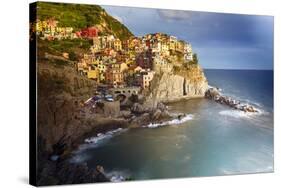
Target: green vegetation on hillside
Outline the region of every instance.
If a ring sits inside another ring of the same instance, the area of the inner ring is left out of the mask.
[[[38,9],[37,10],[37,15],[40,20],[45,20],[51,18],[53,18],[59,21],[59,26],[66,27],[72,27],[77,30],[91,26],[100,26],[101,30],[101,33],[105,33],[112,34],[121,39],[121,40],[126,39],[133,35],[124,25],[114,18],[106,13],[106,11],[101,7],[97,5],[74,4],[60,3],[38,2],[37,5]]]
[[[45,52],[55,55],[62,55],[63,52],[65,52],[69,53],[69,59],[73,61],[78,61],[80,55],[88,52],[91,45],[92,45],[92,41],[84,39],[68,39],[64,40],[55,40],[51,41],[45,40],[39,40],[38,44],[39,56],[41,55],[43,57]]]
[[[196,52],[194,55],[193,53],[193,62],[194,64],[198,64],[198,60]]]

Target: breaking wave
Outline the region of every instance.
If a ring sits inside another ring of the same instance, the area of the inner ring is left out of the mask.
[[[84,151],[90,148],[95,148],[99,146],[101,145],[99,144],[105,143],[105,142],[110,140],[111,138],[124,132],[128,130],[128,129],[119,128],[105,133],[98,133],[97,136],[91,137],[84,140],[85,143],[80,145],[78,149],[73,152],[74,155],[71,157],[70,162],[73,163],[80,163],[85,161],[92,156],[87,155]]]
[[[117,128],[119,129],[117,129],[110,131],[109,131],[105,133],[98,133],[97,136],[96,136],[89,138],[85,139],[85,142],[89,144],[97,144],[101,142],[102,141],[107,140],[118,134],[119,134],[127,130],[128,129]]]
[[[114,171],[107,172],[106,175],[110,180],[112,182],[120,182],[128,180],[131,176],[129,172],[125,170],[120,171],[118,170],[112,170]]]
[[[219,88],[214,86],[209,85],[208,87],[211,88],[217,88],[221,95],[222,96],[226,97],[230,97],[236,104],[238,101],[238,108],[245,106],[250,106],[254,107],[255,110],[257,110],[257,112],[251,113],[242,111],[238,109],[239,110],[224,110],[218,113],[221,115],[230,116],[236,118],[249,118],[249,119],[262,115],[267,115],[270,113],[264,110],[264,106],[262,104],[252,100],[246,99],[242,97],[237,96],[232,93],[226,93],[221,91],[223,90]]]
[[[75,152],[76,154],[72,156],[69,160],[70,163],[81,163],[91,158],[92,157],[84,153],[79,153],[78,155],[78,152]]]
[[[143,127],[154,128],[155,128],[163,126],[172,125],[176,125],[181,124],[187,121],[192,120],[194,116],[192,114],[188,114],[183,117],[179,119],[179,118],[174,119],[169,121],[167,121],[160,123],[151,123],[146,126]]]
[[[208,84],[208,89],[215,88],[220,92],[223,90],[221,88],[209,85]]]
[[[257,113],[246,112],[238,110],[222,110],[224,111],[220,111],[219,114],[224,116],[228,116],[236,118],[244,118],[251,119],[264,113],[261,111],[255,112]]]

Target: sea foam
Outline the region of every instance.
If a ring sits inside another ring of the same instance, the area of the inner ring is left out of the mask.
[[[255,117],[263,114],[263,111],[259,110],[257,110],[259,111],[254,113],[248,112],[247,112],[236,110],[222,110],[224,111],[220,111],[219,114],[225,116],[229,116],[235,118],[240,118],[251,119]]]
[[[112,170],[114,171],[107,172],[106,175],[110,180],[112,182],[120,182],[124,181],[129,178],[130,178],[130,173],[126,170]]]
[[[89,138],[85,139],[85,142],[91,144],[96,144],[100,143],[100,142],[111,138],[116,135],[121,133],[127,130],[128,129],[117,128],[119,129],[117,129],[110,131],[109,131],[105,133],[98,133],[97,136],[96,136]]]
[[[97,136],[91,137],[84,140],[85,143],[80,145],[78,149],[73,152],[74,155],[71,157],[70,162],[75,163],[79,163],[83,162],[89,158],[91,157],[84,153],[84,151],[90,148],[95,148],[99,146],[103,143],[111,139],[111,138],[124,132],[128,130],[127,129],[120,128],[104,133],[98,133]]]
[[[151,123],[146,126],[143,127],[154,128],[155,128],[163,126],[172,125],[176,125],[181,124],[187,121],[192,120],[194,116],[192,114],[188,114],[186,115],[180,119],[179,118],[173,119],[169,121],[167,121],[160,123]]]

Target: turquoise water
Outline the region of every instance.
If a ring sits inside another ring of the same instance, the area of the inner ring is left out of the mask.
[[[206,99],[196,99],[170,104],[168,109],[173,113],[188,113],[192,118],[183,123],[155,128],[141,128],[121,131],[111,135],[106,135],[96,143],[82,145],[73,158],[75,162],[86,162],[90,168],[100,164],[104,167],[109,176],[117,178],[130,177],[136,180],[162,178],[210,176],[265,172],[273,172],[273,71],[236,71],[214,70],[205,70],[210,85],[222,88],[223,93],[251,104],[257,107],[262,112],[255,115],[249,115],[239,111],[235,111],[226,106],[221,105]]]

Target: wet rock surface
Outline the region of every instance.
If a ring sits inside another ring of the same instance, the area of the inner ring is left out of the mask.
[[[207,98],[213,100],[218,103],[226,105],[234,109],[246,112],[255,113],[259,111],[254,107],[252,105],[244,104],[237,100],[233,99],[230,97],[222,95],[219,91],[219,89],[215,88],[211,87],[213,88],[210,88],[206,91],[205,96]]]
[[[158,103],[157,103],[155,108],[150,107],[146,107],[146,105],[136,104],[132,105],[138,107],[136,108],[140,110],[136,110],[134,107],[131,111],[131,112],[133,115],[129,120],[129,121],[132,126],[139,127],[144,126],[150,123],[155,123],[160,122],[164,120],[169,120],[173,118],[168,111],[166,105],[160,102]]]
[[[58,147],[60,150],[53,149],[55,150],[51,153],[46,150],[45,140],[40,137],[38,139],[38,153],[37,158],[38,162],[37,171],[37,185],[40,186],[52,185],[75,184],[83,183],[102,182],[109,182],[110,180],[106,175],[103,170],[96,170],[99,169],[104,169],[99,166],[95,169],[89,168],[86,163],[77,164],[75,163],[70,163],[68,160],[68,155],[62,154],[65,152],[66,148],[60,146],[64,145],[64,138],[59,141],[54,147]]]

